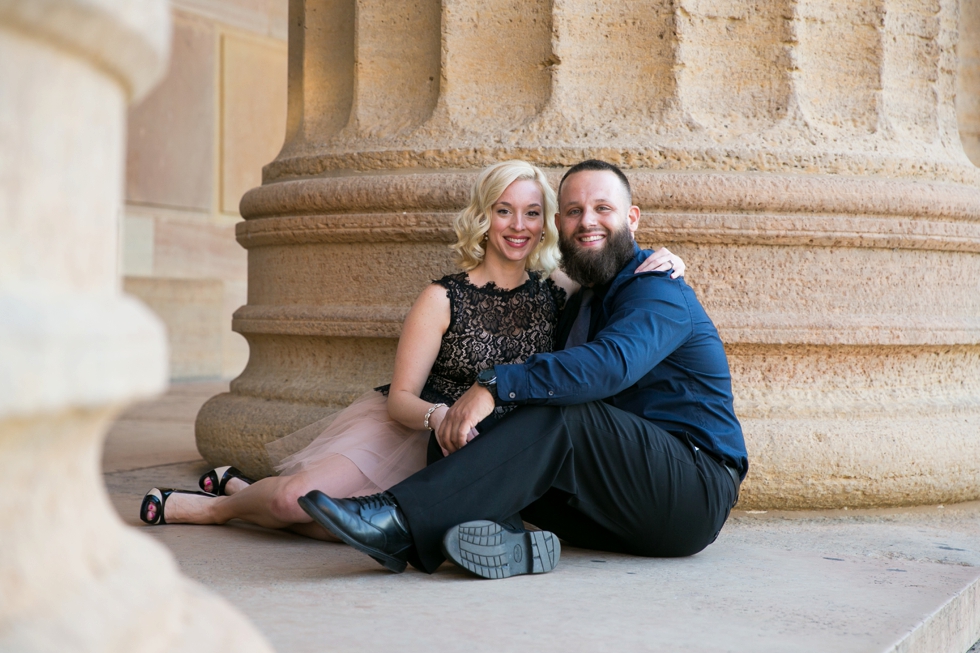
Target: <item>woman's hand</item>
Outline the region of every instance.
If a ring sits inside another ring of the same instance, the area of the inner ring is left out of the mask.
[[[433,432],[438,432],[439,427],[449,409],[448,407],[439,407],[433,414],[429,421],[430,426]],[[467,443],[475,437],[480,434],[472,427],[467,438]],[[443,456],[448,456],[450,452],[444,448],[441,447]]]
[[[452,453],[463,447],[471,438],[470,431],[482,420],[493,412],[495,405],[494,399],[489,390],[481,386],[475,384],[460,397],[441,419],[435,431],[437,440],[444,452]]]
[[[664,271],[673,270],[669,277],[673,279],[684,276],[686,266],[683,259],[669,251],[666,247],[662,247],[642,262],[640,266],[635,270],[635,273],[654,271]]]
[[[429,425],[432,431],[438,433],[439,428],[443,421],[449,409],[449,406],[441,406],[432,413],[429,419]]]

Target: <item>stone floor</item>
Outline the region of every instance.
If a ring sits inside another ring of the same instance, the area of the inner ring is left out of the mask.
[[[551,574],[498,581],[479,581],[446,564],[431,577],[412,570],[395,576],[345,545],[323,543],[234,522],[226,527],[142,526],[136,515],[142,495],[151,486],[191,487],[208,467],[194,449],[193,419],[202,402],[226,386],[208,383],[176,385],[161,399],[134,407],[119,417],[107,439],[104,463],[109,494],[124,520],[168,546],[186,574],[229,600],[253,620],[278,651],[509,651],[533,645],[536,651],[791,651],[964,653],[980,636],[980,503],[900,510],[787,513],[735,511],[715,544],[687,559],[646,559],[564,547],[559,567]]]

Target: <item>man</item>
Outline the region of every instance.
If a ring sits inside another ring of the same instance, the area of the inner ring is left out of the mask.
[[[320,524],[393,571],[404,571],[407,562],[431,574],[445,558],[487,579],[550,571],[559,560],[559,537],[576,546],[648,556],[683,556],[695,554],[715,539],[736,500],[748,463],[740,426],[733,410],[729,368],[723,346],[711,321],[683,279],[656,272],[633,274],[648,254],[633,242],[641,211],[633,205],[629,181],[616,166],[592,159],[571,167],[560,183],[558,223],[564,270],[584,287],[570,299],[558,329],[559,351],[533,356],[521,365],[500,365],[485,372],[448,412],[435,437],[450,454],[382,494],[353,499],[332,499],[315,490],[299,500],[302,507]],[[499,405],[521,406],[467,444],[467,434]],[[546,530],[525,533],[522,519]]]

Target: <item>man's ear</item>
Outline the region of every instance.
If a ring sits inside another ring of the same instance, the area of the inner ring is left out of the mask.
[[[639,224],[640,210],[638,206],[631,206],[627,215],[628,225],[631,235],[635,238],[635,234]]]

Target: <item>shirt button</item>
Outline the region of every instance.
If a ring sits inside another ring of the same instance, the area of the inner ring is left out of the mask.
[[[554,391],[549,390],[548,393],[549,396],[553,396],[554,395]]]
[[[510,392],[509,394],[509,398],[513,399],[516,397],[516,393],[514,392]]]

